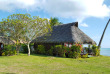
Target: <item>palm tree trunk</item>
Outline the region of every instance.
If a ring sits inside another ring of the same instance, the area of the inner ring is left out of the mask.
[[[106,25],[102,35],[100,41],[98,45],[98,48],[100,48],[104,35],[108,25],[110,21],[110,19],[109,19]]]

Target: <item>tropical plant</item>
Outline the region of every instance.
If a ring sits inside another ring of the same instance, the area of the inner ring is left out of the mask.
[[[105,27],[102,35],[98,45],[98,48],[102,47],[101,46],[102,41],[106,30],[110,21],[110,19],[109,19]]]
[[[38,45],[37,52],[39,54],[45,54],[45,47],[42,45]]]
[[[66,52],[66,57],[73,58],[78,58],[82,56],[80,54],[82,50],[82,45],[80,44],[75,44],[73,45],[72,46],[72,47],[65,50]]]
[[[4,48],[2,50],[2,56],[5,56],[3,55],[7,56],[16,55],[16,49],[15,45],[4,45]]]
[[[99,50],[98,46],[94,45],[92,47],[93,55],[95,56],[99,56],[100,54],[100,48]]]
[[[21,44],[22,50],[21,52],[26,53],[28,53],[28,48],[25,44]]]
[[[88,58],[88,52],[87,54],[81,55],[81,58]]]
[[[58,18],[54,17],[53,19],[51,16],[50,21],[51,26],[59,25],[63,23],[59,22]]]
[[[54,46],[50,46],[52,47],[46,51],[46,55],[54,56],[53,55]]]

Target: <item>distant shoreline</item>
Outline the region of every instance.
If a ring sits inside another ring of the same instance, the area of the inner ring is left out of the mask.
[[[103,49],[110,49],[110,48],[100,48]]]

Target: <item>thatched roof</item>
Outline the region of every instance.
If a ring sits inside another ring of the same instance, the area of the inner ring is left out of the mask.
[[[72,43],[76,43],[91,44],[96,44],[96,42],[91,39],[91,38],[81,31],[78,27],[78,22],[72,22],[74,23],[62,24],[64,25],[53,26],[53,28],[52,32],[51,32],[46,35],[39,37],[38,37],[31,42],[42,43],[63,43],[67,42]]]
[[[14,43],[11,39],[3,37],[4,36],[0,36],[0,43],[7,44],[5,45],[10,44],[14,44]]]

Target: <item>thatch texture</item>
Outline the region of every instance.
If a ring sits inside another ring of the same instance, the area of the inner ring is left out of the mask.
[[[5,45],[10,44],[14,44],[14,43],[11,39],[0,36],[0,43],[7,44]]]
[[[96,42],[94,41],[84,33],[78,28],[78,22],[73,22],[75,23],[71,23],[55,26],[53,26],[53,28],[52,32],[51,32],[46,35],[39,37],[38,37],[31,42],[38,43],[63,43],[67,42],[71,43],[75,43],[90,44],[96,44]]]

